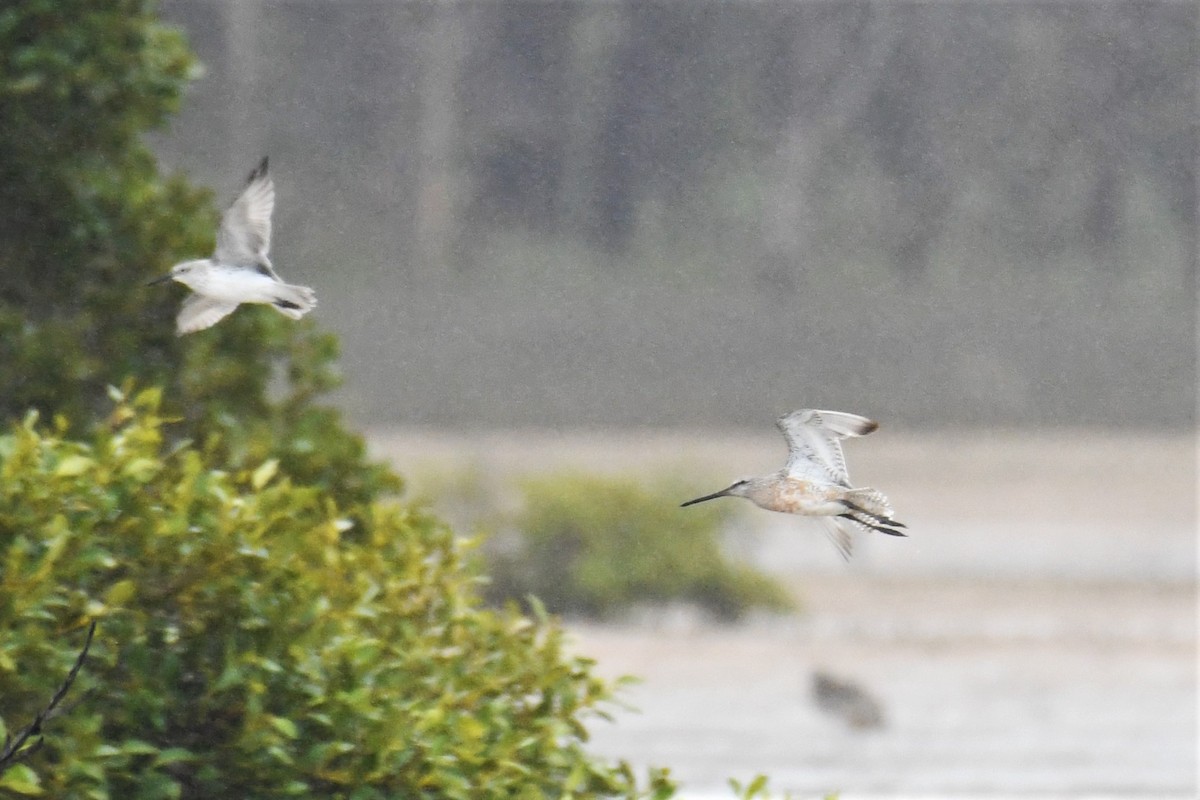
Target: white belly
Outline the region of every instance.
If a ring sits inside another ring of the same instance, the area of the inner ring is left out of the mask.
[[[237,267],[213,266],[202,276],[195,276],[190,284],[193,291],[219,301],[231,303],[273,303],[278,296],[279,283],[272,278],[256,271]]]

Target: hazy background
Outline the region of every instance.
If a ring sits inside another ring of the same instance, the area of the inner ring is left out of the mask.
[[[571,623],[580,645],[607,673],[645,676],[614,725],[594,725],[593,747],[609,755],[672,768],[694,797],[720,792],[724,778],[765,772],[801,796],[943,796],[1195,797],[1196,791],[1196,171],[1197,7],[1194,3],[730,2],[428,3],[169,0],[164,15],[184,27],[206,68],[172,127],[154,140],[164,162],[231,199],[257,158],[269,153],[278,193],[273,260],[286,279],[316,286],[322,304],[313,317],[342,336],[347,384],[338,399],[421,496],[433,477],[464,469],[490,480],[573,471],[684,478],[701,494],[779,465],[784,451],[770,420],[793,407],[830,407],[870,414],[886,427],[847,450],[855,479],[885,489],[913,536],[866,540],[849,566],[803,520],[747,509],[730,541],[738,554],[794,586],[806,613],[727,629],[679,608],[617,626]],[[816,669],[859,683],[885,709],[882,729],[858,731],[816,708],[808,687]]]
[[[164,14],[184,27],[206,70],[159,149],[165,162],[231,199],[256,159],[269,152],[278,188],[274,261],[286,278],[319,287],[321,321],[344,336],[345,406],[363,422],[442,426],[758,426],[797,406],[845,407],[905,425],[1087,425],[1182,428],[1194,420],[1196,260],[1196,5],[1189,3],[517,3],[431,3],[169,0]]]

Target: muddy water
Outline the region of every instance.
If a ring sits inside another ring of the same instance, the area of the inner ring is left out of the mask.
[[[1190,587],[894,580],[813,577],[806,581],[807,614],[793,622],[761,621],[736,629],[712,627],[679,611],[641,629],[574,625],[579,650],[598,659],[602,673],[635,674],[644,679],[624,696],[638,711],[618,711],[615,724],[593,724],[595,750],[642,764],[665,764],[696,795],[718,793],[727,778],[770,774],[773,786],[813,797],[837,789],[846,797],[911,795],[949,797],[1035,793],[1056,796],[1196,796],[1196,682],[1194,600]],[[811,675],[817,669],[855,683],[881,706],[883,726],[857,731],[842,718],[819,710],[811,695]]]
[[[907,541],[881,537],[863,541],[851,565],[842,564],[815,525],[751,509],[731,538],[731,548],[794,586],[806,610],[792,619],[758,619],[734,628],[716,626],[684,608],[649,612],[624,625],[571,624],[578,651],[597,659],[600,673],[643,678],[622,697],[637,710],[617,710],[615,723],[593,722],[593,751],[641,765],[670,766],[690,797],[728,796],[725,780],[768,773],[775,789],[809,797],[840,790],[842,798],[1022,796],[1055,797],[1197,797],[1196,452],[1192,437],[1097,434],[926,436],[880,434],[846,448],[855,482],[884,488],[913,534]],[[707,437],[654,433],[603,435],[528,433],[467,437],[383,431],[372,443],[419,483],[422,472],[470,465],[485,475],[569,469],[694,476],[698,494],[778,465],[782,448],[772,435]],[[814,703],[810,680],[817,669],[854,683],[877,702],[884,725],[860,730]]]

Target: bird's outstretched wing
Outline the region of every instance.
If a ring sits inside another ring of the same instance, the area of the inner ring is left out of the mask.
[[[810,409],[801,409],[780,417],[776,423],[786,440],[790,451],[786,470],[791,477],[823,480],[849,487],[849,480],[840,440],[847,437],[867,435],[877,429],[878,424],[870,419],[849,413]]]
[[[274,279],[279,280],[267,256],[270,247],[271,231],[271,217],[273,212],[275,197],[273,182],[268,172],[268,160],[265,156],[258,166],[250,173],[245,188],[236,200],[223,214],[217,237],[217,245],[212,259],[218,263],[235,266],[251,267]]]
[[[211,327],[237,308],[238,303],[227,303],[194,293],[185,298],[177,318],[177,334],[181,336]]]

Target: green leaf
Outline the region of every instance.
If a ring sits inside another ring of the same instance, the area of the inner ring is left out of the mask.
[[[147,482],[161,467],[161,462],[154,459],[146,458],[136,458],[129,462],[123,469],[123,473],[128,476],[139,482]]]
[[[269,721],[274,728],[289,739],[296,739],[299,735],[299,730],[293,721],[284,717],[272,716]]]
[[[278,459],[268,459],[253,472],[251,482],[253,487],[256,491],[261,489],[274,477],[278,470],[279,463]]]
[[[528,604],[531,612],[539,624],[545,625],[549,620],[549,616],[543,602],[535,595],[531,593],[524,596]]]
[[[126,579],[113,584],[105,594],[104,599],[105,604],[109,606],[125,606],[131,598],[132,599],[136,591],[136,585],[133,580]]]
[[[60,460],[55,470],[54,474],[61,477],[76,477],[84,473],[91,468],[94,462],[92,459],[81,455],[70,455]]]
[[[184,748],[174,747],[161,750],[155,759],[155,765],[160,766],[176,763],[191,761],[195,760],[195,754]]]
[[[160,752],[158,747],[146,741],[134,739],[123,741],[119,746],[121,752],[128,755],[154,755]]]
[[[244,680],[245,676],[243,671],[239,665],[231,663],[227,665],[213,687],[214,691],[223,691],[238,686]]]
[[[760,793],[764,793],[768,780],[767,776],[761,774],[756,776],[745,790],[745,796],[749,798],[754,796]]]
[[[18,764],[9,768],[0,779],[0,789],[7,789],[20,794],[30,796],[37,796],[43,794],[39,777],[29,766],[22,764]]]

